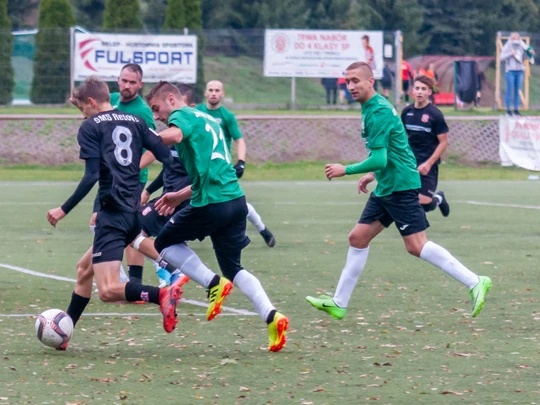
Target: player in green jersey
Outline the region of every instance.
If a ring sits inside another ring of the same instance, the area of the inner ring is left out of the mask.
[[[238,179],[244,174],[246,154],[246,144],[238,125],[236,118],[232,112],[222,106],[221,102],[225,94],[223,84],[219,81],[213,80],[208,82],[205,91],[206,103],[195,106],[198,110],[202,111],[211,116],[221,125],[229,152],[231,148],[232,140],[235,142],[237,158],[237,162],[234,166]],[[248,211],[247,219],[250,223],[255,226],[269,247],[275,246],[275,239],[272,233],[266,226],[252,204],[247,203]]]
[[[406,248],[409,253],[432,264],[469,288],[473,305],[472,316],[477,316],[483,307],[486,294],[491,287],[490,277],[479,276],[469,270],[440,245],[428,240],[425,231],[429,226],[425,213],[419,202],[418,191],[421,186],[415,158],[409,146],[406,131],[395,109],[385,98],[376,93],[373,87],[374,81],[372,69],[364,62],[355,62],[346,69],[345,77],[348,88],[353,98],[362,104],[362,138],[369,152],[368,159],[346,167],[340,164],[326,164],[325,172],[328,179],[362,173],[370,173],[360,178],[358,185],[358,193],[368,193],[367,185],[377,179],[377,186],[369,198],[358,223],[349,234],[349,248],[345,265],[340,277],[334,298],[324,295],[317,298],[308,296],[307,300],[315,307],[328,313],[336,319],[341,319],[345,316],[348,303],[360,275],[367,261],[369,244],[377,235],[394,222],[402,237]]]
[[[244,193],[239,184],[221,126],[210,115],[185,105],[179,89],[167,82],[160,82],[147,94],[147,99],[156,119],[168,124],[169,128],[160,133],[165,144],[174,144],[191,180],[191,197],[190,204],[173,215],[154,241],[141,235],[134,241],[134,247],[153,259],[161,259],[162,267],[173,269],[173,274],[179,271],[208,289],[209,306],[206,319],[211,320],[220,313],[223,301],[235,285],[246,295],[259,315],[268,324],[269,338],[269,351],[279,352],[285,343],[288,318],[276,311],[258,279],[241,266],[241,252],[249,243],[249,238],[245,235],[247,210]],[[223,278],[212,272],[184,242],[200,239],[210,237]],[[167,193],[154,205],[161,213],[170,212],[185,196],[185,190],[174,193]]]

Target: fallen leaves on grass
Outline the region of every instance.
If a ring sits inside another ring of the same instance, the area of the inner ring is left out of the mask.
[[[454,395],[459,396],[463,395],[463,393],[456,391],[442,391],[441,394],[444,395]]]

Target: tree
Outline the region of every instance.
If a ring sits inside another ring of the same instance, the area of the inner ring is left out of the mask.
[[[122,29],[132,29],[141,30],[143,26],[140,16],[139,0],[106,0],[103,16],[103,29],[115,31]]]
[[[40,5],[39,26],[39,31],[36,37],[36,51],[34,61],[34,73],[32,85],[31,99],[33,103],[64,103],[68,97],[70,90],[70,35],[69,28],[75,23],[70,6],[67,0],[42,0]]]
[[[30,25],[26,20],[28,15],[35,11],[39,4],[39,1],[33,0],[7,0],[8,14],[11,21],[12,29],[17,30],[30,27]]]
[[[165,16],[165,20],[163,26],[164,29],[182,29],[186,27],[186,17],[185,0],[169,0],[166,9]]]
[[[0,0],[0,104],[6,104],[11,103],[14,84],[14,73],[11,61],[12,47],[12,43],[11,24],[8,15],[7,0]]]
[[[105,0],[72,0],[76,23],[81,26],[87,29],[91,30],[95,30],[101,28],[103,19],[103,14],[105,6]]]
[[[144,24],[147,29],[153,32],[158,32],[163,27],[165,19],[167,6],[170,2],[167,0],[143,0],[141,3],[141,8],[143,19]]]
[[[185,26],[196,34],[198,38],[197,55],[197,82],[195,85],[195,97],[196,101],[202,100],[205,88],[204,67],[203,61],[204,45],[202,13],[201,0],[184,0],[185,18]],[[177,28],[182,28],[178,26]]]

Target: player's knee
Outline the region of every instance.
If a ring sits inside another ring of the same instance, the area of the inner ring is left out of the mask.
[[[414,256],[419,257],[422,249],[422,247],[417,244],[413,243],[406,243],[405,246],[408,253]]]
[[[76,263],[77,279],[80,280],[84,280],[90,277],[93,275],[91,263],[87,263],[87,261],[83,260],[82,260]]]
[[[369,244],[369,240],[363,235],[353,231],[349,233],[349,245],[356,248],[361,249],[367,248]]]
[[[103,287],[98,290],[98,296],[101,301],[106,303],[116,301],[116,298],[108,287]]]

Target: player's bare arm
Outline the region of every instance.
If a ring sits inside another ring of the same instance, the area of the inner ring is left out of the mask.
[[[244,161],[245,163],[246,157],[247,149],[245,141],[243,138],[240,138],[235,140],[237,159],[240,161]]]
[[[163,196],[156,202],[154,206],[160,215],[167,216],[173,214],[176,207],[186,200],[190,199],[192,195],[192,190],[190,185],[176,192],[172,192],[168,193]]]
[[[364,193],[369,193],[369,190],[367,189],[367,185],[375,180],[375,176],[373,172],[371,172],[364,176],[359,179],[358,186],[358,192],[359,194]]]
[[[143,155],[141,158],[140,164],[139,166],[140,170],[144,169],[154,162],[156,160],[155,156],[151,152],[147,150]]]
[[[448,145],[448,134],[444,133],[437,136],[438,140],[439,140],[439,144],[429,159],[425,162],[418,166],[418,170],[421,175],[427,175],[431,169],[431,168],[440,158],[446,150]]]
[[[325,173],[328,180],[331,180],[332,178],[345,176],[346,172],[345,166],[344,166],[340,164],[327,164],[325,167]]]
[[[183,134],[180,128],[179,128],[175,126],[172,126],[160,132],[159,135],[162,139],[164,144],[169,146],[182,142],[183,138]]]

